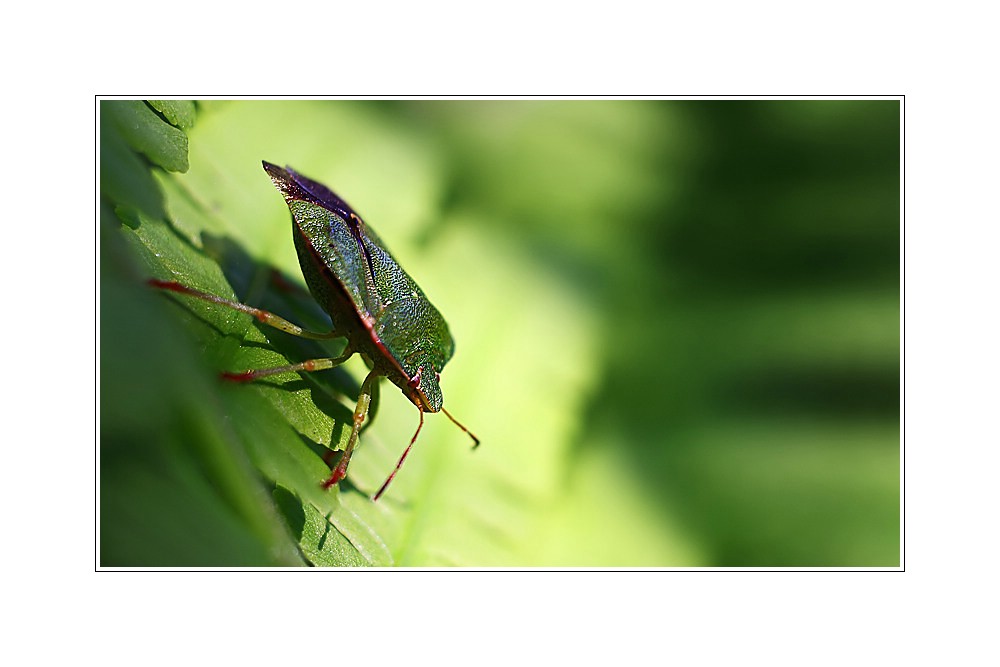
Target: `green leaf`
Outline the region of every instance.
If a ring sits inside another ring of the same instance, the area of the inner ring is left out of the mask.
[[[182,130],[186,130],[191,129],[194,125],[196,113],[194,102],[186,100],[147,100],[147,103],[154,109],[162,114],[168,122]]]
[[[101,310],[101,427],[101,565],[132,566],[291,565],[302,561],[271,504],[261,494],[262,490],[245,451],[227,424],[225,407],[219,400],[215,375],[205,367],[196,347],[187,341],[189,334],[162,301],[150,300],[149,290],[136,279],[145,263],[157,260],[126,243],[114,226],[112,213],[102,213]],[[128,226],[119,226],[127,238],[134,233]],[[140,218],[140,228],[154,225]]]
[[[124,139],[136,151],[143,154],[154,163],[170,171],[183,172],[188,171],[188,139],[183,131],[165,122],[144,102],[127,100],[123,101],[101,101],[101,115],[114,123]]]

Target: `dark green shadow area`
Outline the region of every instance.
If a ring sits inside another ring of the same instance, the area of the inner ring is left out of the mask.
[[[895,566],[899,564],[899,105],[895,102],[836,102],[680,103],[668,106],[684,116],[701,147],[684,172],[685,187],[626,234],[633,240],[634,272],[613,288],[615,320],[609,322],[610,356],[589,430],[614,436],[643,486],[707,546],[712,566]]]

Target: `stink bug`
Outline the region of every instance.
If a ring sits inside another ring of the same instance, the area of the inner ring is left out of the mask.
[[[396,466],[372,499],[378,500],[398,472],[422,428],[424,412],[443,412],[477,444],[480,440],[445,410],[439,385],[440,373],[453,354],[454,343],[444,319],[409,275],[401,268],[375,233],[347,203],[323,185],[305,177],[290,168],[282,168],[264,161],[262,165],[284,198],[292,216],[294,242],[303,276],[313,297],[330,316],[334,327],[327,333],[309,332],[270,312],[209,294],[173,281],[149,280],[151,286],[195,297],[250,314],[263,323],[293,335],[313,339],[346,338],[347,344],[340,357],[309,360],[286,366],[222,374],[227,380],[246,381],[285,372],[308,372],[333,368],[358,352],[371,369],[362,384],[354,413],[352,431],[347,445],[323,486],[328,489],[344,478],[361,429],[381,377],[388,377],[418,409],[421,421]]]

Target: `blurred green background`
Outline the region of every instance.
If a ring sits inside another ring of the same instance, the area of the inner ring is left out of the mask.
[[[100,563],[105,566],[357,565],[512,567],[896,566],[900,564],[899,332],[900,106],[898,101],[115,101],[100,102]],[[319,330],[326,320],[302,289],[286,206],[260,166],[261,159],[290,166],[334,189],[367,220],[448,320],[458,348],[442,377],[445,406],[483,440],[478,450],[445,417],[432,414],[394,485],[376,505],[369,501],[416,429],[419,414],[394,386],[383,383],[379,411],[339,489],[323,493],[323,451],[342,446],[364,366],[357,358],[337,370],[238,385],[222,384],[217,373],[336,355],[341,344],[303,341],[257,325],[248,316],[146,288],[146,277],[168,278],[268,309]]]

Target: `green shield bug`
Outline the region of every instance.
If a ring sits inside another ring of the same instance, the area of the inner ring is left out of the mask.
[[[378,500],[402,466],[422,427],[424,412],[443,412],[478,445],[480,440],[444,409],[439,380],[441,371],[454,352],[454,343],[444,318],[383,245],[382,241],[345,201],[324,186],[290,169],[263,162],[263,167],[284,198],[292,216],[294,242],[303,276],[313,297],[330,316],[334,327],[327,333],[309,332],[270,312],[209,294],[173,281],[149,280],[151,286],[195,297],[250,314],[263,323],[293,335],[313,339],[346,338],[347,344],[342,354],[335,358],[313,359],[290,365],[222,375],[232,381],[250,381],[277,373],[318,371],[335,367],[358,352],[371,369],[362,383],[353,418],[353,427],[348,443],[323,486],[328,489],[343,479],[381,377],[389,378],[418,409],[420,417],[418,427],[396,466],[372,499]]]

